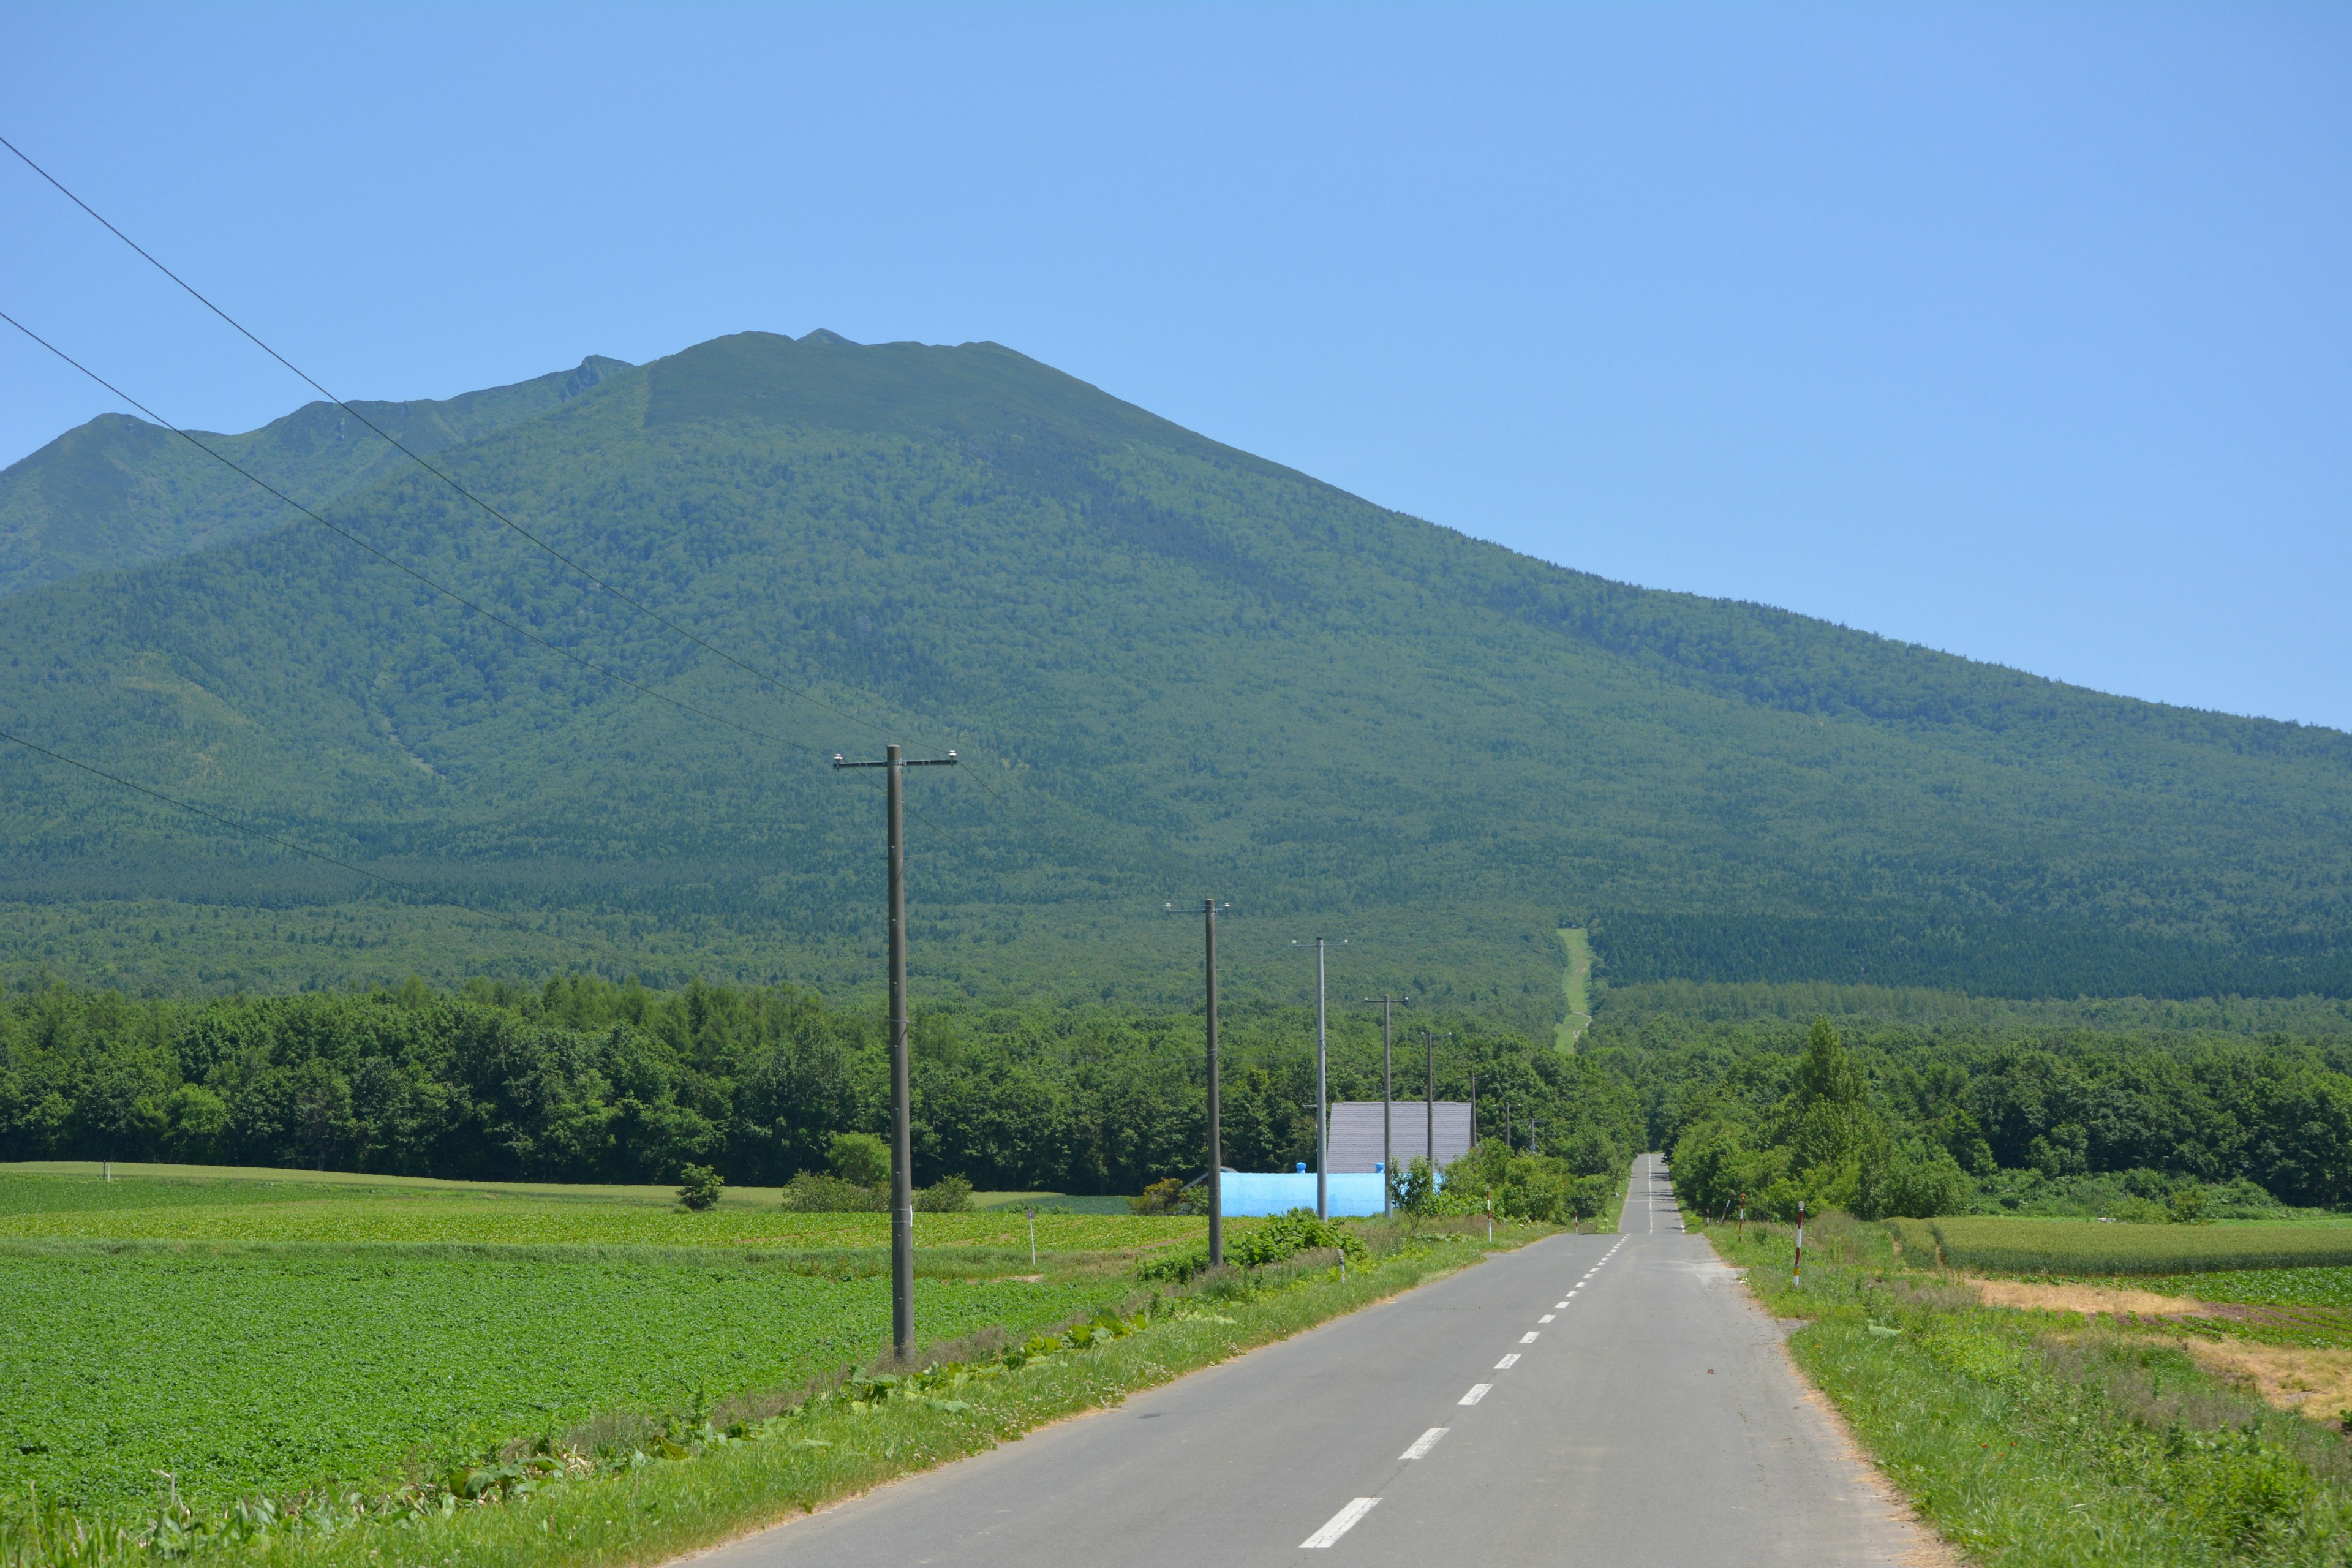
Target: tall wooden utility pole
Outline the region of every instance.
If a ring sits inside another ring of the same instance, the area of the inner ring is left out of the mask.
[[[1221,905],[1214,899],[1203,899],[1206,1031],[1207,1134],[1209,1215],[1208,1235],[1209,1263],[1212,1268],[1223,1265],[1221,1088],[1215,917],[1220,908],[1230,910],[1230,902]],[[1173,904],[1164,906],[1172,914]]]
[[[903,760],[899,745],[891,742],[882,762],[849,762],[836,752],[832,764],[836,771],[878,767],[885,770],[887,854],[889,1058],[893,1098],[890,1184],[893,1295],[892,1340],[895,1358],[903,1363],[913,1354],[911,1151],[911,1105],[905,903],[902,774],[907,766],[956,766],[958,759],[951,749],[943,759]]]

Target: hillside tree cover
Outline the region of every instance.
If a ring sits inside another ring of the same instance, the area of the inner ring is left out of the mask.
[[[142,426],[87,427],[0,475],[0,507],[21,590],[0,599],[0,728],[423,888],[412,900],[238,837],[26,752],[0,756],[0,964],[176,994],[572,972],[871,991],[880,977],[878,810],[871,788],[825,768],[835,751],[957,747],[965,768],[913,790],[919,984],[933,1000],[1108,999],[1165,1009],[1196,994],[1198,936],[1160,906],[1214,891],[1241,909],[1228,949],[1233,994],[1287,1003],[1302,994],[1289,942],[1319,930],[1354,936],[1353,980],[1538,1029],[1559,1011],[1559,927],[1590,923],[1603,983],[1832,981],[2030,996],[2352,994],[2352,736],[2112,698],[1753,605],[1637,589],[1515,555],[1207,440],[994,344],[859,346],[824,331],[795,341],[756,332],[409,411],[451,474],[576,557],[815,701],[725,665],[601,595],[432,479],[349,447],[326,409],[240,438],[297,475],[340,524],[557,643],[701,710],[665,708],[481,621],[306,521],[239,514]],[[518,923],[477,921],[443,900],[493,907]]]

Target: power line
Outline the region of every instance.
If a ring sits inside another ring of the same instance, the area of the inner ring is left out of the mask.
[[[160,426],[178,436],[286,505],[416,581],[499,626],[608,679],[698,718],[779,746],[793,747],[800,744],[667,695],[564,648],[414,569],[358,535],[332,522],[263,480],[188,431],[175,426],[6,313],[0,310],[1,320],[139,411]],[[917,815],[919,819],[972,850],[978,847],[967,835]]]
[[[131,238],[12,142],[0,136],[0,144],[98,223],[235,331],[349,416],[478,509],[609,595],[729,664],[808,703],[883,735],[884,728],[826,701],[726,651],[611,584],[598,574],[514,521],[396,438],[280,353]],[[994,792],[975,779],[974,783],[993,798]]]
[[[335,523],[282,492],[184,429],[175,426],[2,310],[0,319],[152,420],[294,510],[408,576],[480,616],[598,675],[694,716],[781,746],[798,744],[663,693],[567,649],[424,574],[353,532]]]

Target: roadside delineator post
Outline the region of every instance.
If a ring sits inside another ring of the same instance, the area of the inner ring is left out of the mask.
[[[1796,1235],[1794,1261],[1792,1267],[1792,1286],[1801,1284],[1801,1258],[1805,1210],[1804,1201],[1798,1200],[1798,1222]]]
[[[1031,1265],[1034,1269],[1036,1266],[1036,1247],[1034,1234],[1035,1206],[1033,1205],[1026,1207],[1026,1216],[1028,1224],[1029,1248],[1031,1256]]]

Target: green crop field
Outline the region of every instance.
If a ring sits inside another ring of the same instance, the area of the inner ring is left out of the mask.
[[[2352,1226],[2256,1223],[2173,1226],[1954,1215],[1931,1221],[1898,1221],[1907,1258],[1929,1262],[1939,1245],[1945,1260],[1954,1267],[2009,1273],[2088,1275],[2179,1276],[2352,1267]]]
[[[613,1414],[669,1415],[736,1394],[783,1389],[872,1357],[887,1344],[887,1215],[794,1215],[738,1205],[695,1215],[645,1201],[312,1183],[0,1174],[0,1486],[104,1515],[144,1503],[166,1471],[198,1506],[341,1480],[362,1487],[512,1438],[556,1435]],[[918,1324],[927,1341],[1001,1326],[1019,1334],[1087,1315],[1136,1288],[1126,1256],[1197,1234],[1197,1219],[1040,1214],[1034,1271],[1019,1212],[918,1215]]]

